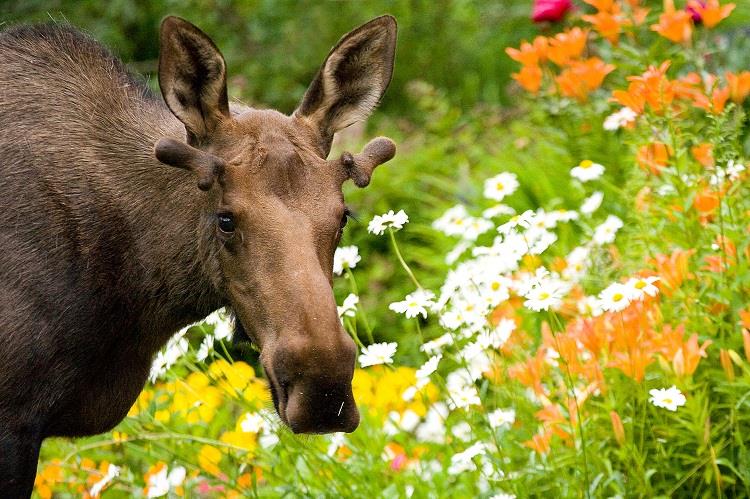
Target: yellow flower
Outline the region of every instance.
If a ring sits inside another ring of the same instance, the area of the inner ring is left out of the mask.
[[[264,380],[256,378],[249,382],[243,393],[243,400],[250,403],[256,402],[260,405],[264,405],[270,401],[270,397],[267,384]]]
[[[202,372],[192,372],[186,379],[186,383],[191,387],[198,390],[206,387],[210,384],[210,380],[206,374]]]
[[[256,434],[242,431],[227,431],[222,434],[219,441],[244,449],[249,452],[253,451],[257,447]]]
[[[136,416],[140,413],[148,409],[148,407],[153,398],[153,392],[149,390],[144,390],[139,396],[134,404],[128,412],[128,416],[132,417]]]
[[[159,410],[155,412],[154,417],[156,420],[162,423],[167,423],[170,419],[170,412],[167,410]]]
[[[221,451],[215,447],[210,445],[203,445],[200,450],[198,456],[198,464],[202,469],[210,474],[217,476],[222,472],[218,466],[219,462],[220,463],[222,455]]]

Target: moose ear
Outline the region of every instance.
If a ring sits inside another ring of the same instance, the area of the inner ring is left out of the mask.
[[[208,36],[192,24],[178,17],[170,16],[162,21],[158,78],[164,100],[171,111],[186,126],[188,143],[197,147],[206,142],[220,121],[230,116],[229,112],[226,82],[226,64],[220,52]]]
[[[309,121],[319,130],[328,151],[334,133],[350,125],[367,117],[376,107],[390,82],[393,70],[396,43],[397,27],[396,21],[392,16],[384,15],[365,24],[345,35],[331,51],[304,96],[302,102],[294,114]]]

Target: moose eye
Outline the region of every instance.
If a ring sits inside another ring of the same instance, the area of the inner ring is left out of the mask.
[[[232,214],[226,213],[221,213],[217,215],[217,222],[219,230],[224,233],[233,233],[235,229],[234,219]]]

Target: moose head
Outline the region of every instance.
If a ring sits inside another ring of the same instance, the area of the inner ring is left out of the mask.
[[[368,185],[373,169],[395,156],[394,143],[381,137],[370,142],[360,154],[344,153],[339,159],[327,160],[334,133],[370,115],[384,93],[392,77],[397,27],[393,17],[381,16],[350,32],[331,50],[305,94],[299,107],[289,116],[273,110],[257,110],[228,104],[226,63],[214,43],[197,27],[177,17],[167,17],[162,24],[158,81],[168,108],[185,125],[185,141],[166,137],[155,143],[154,154],[161,163],[193,172],[197,178],[196,196],[205,196],[203,235],[210,249],[216,285],[235,314],[237,330],[258,345],[278,416],[296,433],[351,432],[358,426],[359,416],[351,386],[357,348],[340,323],[332,290],[332,259],[349,214],[342,195],[342,183],[351,178],[359,188]]]

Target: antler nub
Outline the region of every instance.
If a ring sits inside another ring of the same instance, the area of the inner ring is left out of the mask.
[[[395,144],[392,140],[385,137],[378,137],[369,142],[364,148],[362,152],[354,156],[350,153],[346,152],[341,155],[340,162],[347,170],[350,177],[358,187],[364,187],[368,185],[371,179],[372,172],[377,166],[386,162],[393,158],[396,152],[396,148]]]

